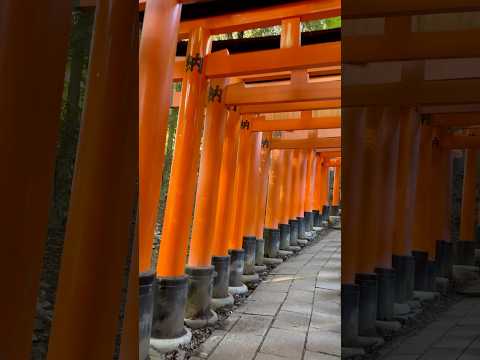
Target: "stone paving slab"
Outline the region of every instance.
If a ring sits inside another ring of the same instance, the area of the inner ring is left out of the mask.
[[[476,360],[480,359],[480,298],[467,298],[454,305],[446,312],[440,315],[438,320],[430,324],[415,334],[406,339],[388,354],[382,357],[382,360]]]
[[[225,360],[326,360],[339,359],[341,349],[340,344],[340,231],[332,231],[322,239],[304,248],[301,253],[282,263],[270,274],[232,315],[234,319],[230,329],[216,331],[199,349],[192,359]],[[326,289],[318,287],[319,281],[328,283]]]

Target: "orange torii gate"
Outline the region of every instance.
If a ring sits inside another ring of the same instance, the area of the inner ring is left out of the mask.
[[[97,4],[82,125],[77,152],[56,300],[46,359],[64,359],[113,358],[122,296],[124,270],[133,236],[130,231],[135,208],[135,187],[138,167],[137,140],[138,125],[137,102],[138,11],[135,3],[115,0],[99,0]],[[0,32],[0,78],[0,107],[2,115],[0,122],[1,166],[8,170],[2,178],[2,222],[6,246],[0,255],[5,286],[12,292],[0,301],[4,310],[0,359],[31,359],[32,333],[45,239],[47,234],[50,194],[52,187],[60,115],[72,11],[71,2],[51,1],[30,4],[4,0],[0,5],[2,28]],[[128,301],[123,328],[133,336],[121,340],[122,359],[129,358],[138,351],[136,331],[138,321],[136,301]],[[136,281],[130,282],[129,293],[137,296]],[[34,67],[31,59],[37,59]]]
[[[343,1],[343,16],[353,28],[372,17],[383,19],[382,30],[374,34],[357,34],[348,30],[342,40],[343,71],[352,74],[342,88],[343,195],[342,272],[342,347],[367,347],[374,344],[379,320],[388,321],[394,319],[394,311],[404,311],[415,290],[435,291],[435,275],[448,278],[452,276],[452,264],[472,265],[474,251],[473,234],[475,223],[472,201],[475,178],[471,171],[478,146],[476,137],[449,133],[451,129],[466,129],[480,125],[480,121],[471,110],[480,104],[478,93],[471,93],[479,84],[477,65],[471,58],[480,56],[478,48],[472,49],[471,36],[478,36],[478,29],[454,30],[455,22],[448,29],[435,30],[435,18],[427,25],[423,15],[457,11],[468,12],[478,10],[478,4],[468,0],[450,4],[432,1],[393,1],[385,4],[368,0],[360,9],[354,1]],[[452,149],[468,149],[465,161],[466,175],[464,180],[461,224],[465,230],[458,240],[451,239],[450,223],[451,209]],[[369,217],[362,217],[365,203],[369,206]],[[403,45],[393,46],[399,40]],[[367,166],[373,161],[376,167]]]
[[[189,39],[186,58],[173,61],[173,56],[166,62],[159,57],[151,65],[158,69],[167,66],[166,78],[162,78],[162,84],[182,80],[182,95],[175,97],[180,109],[175,147],[156,276],[152,276],[150,261],[153,230],[161,178],[157,175],[140,177],[140,217],[145,216],[139,239],[140,244],[141,284],[146,288],[156,287],[151,345],[160,352],[168,351],[189,340],[190,335],[183,325],[184,317],[191,328],[216,322],[216,314],[210,308],[211,295],[208,289],[214,270],[218,274],[213,287],[214,307],[231,302],[229,293],[245,292],[242,274],[250,275],[254,269],[256,240],[259,235],[261,213],[246,217],[246,211],[251,206],[255,207],[266,190],[266,183],[256,179],[256,174],[268,173],[268,157],[262,132],[251,132],[245,125],[244,115],[256,108],[281,107],[284,103],[300,110],[322,108],[339,108],[340,84],[338,77],[307,80],[307,68],[317,75],[325,76],[340,70],[340,42],[300,46],[300,20],[328,17],[341,9],[338,0],[321,2],[305,1],[294,4],[275,6],[265,11],[249,10],[236,17],[215,17],[178,23],[179,6],[175,1],[165,2],[150,0],[146,2],[144,22],[155,24],[157,16],[167,16],[167,31],[174,31],[179,25],[179,37]],[[220,25],[228,23],[229,32],[255,27],[282,23],[282,47],[277,49],[230,55],[227,51],[211,52],[209,37],[226,29]],[[152,109],[151,125],[140,130],[140,137],[158,142],[164,142],[166,114],[157,102],[158,97],[169,99],[167,87],[161,94],[151,86],[152,92],[140,108]],[[158,46],[165,40],[154,27],[144,27],[142,33],[142,49],[140,61],[151,59],[148,52],[172,54],[172,47],[165,44],[161,53]],[[287,83],[269,83],[267,88],[243,85],[243,78],[277,72],[287,72]],[[145,141],[145,151],[141,157],[141,171],[154,163],[157,168],[163,164],[163,148],[149,146]],[[203,123],[203,98],[207,98],[203,151],[200,155],[200,140]],[[193,229],[187,269],[185,265],[192,211]],[[195,202],[196,163],[200,160],[200,169]],[[147,75],[140,84],[141,90],[150,81]],[[154,111],[161,116],[162,127],[155,123],[159,118]],[[270,168],[275,168],[277,163],[272,156]],[[329,147],[339,146],[337,142],[329,142]],[[148,317],[149,309],[145,307],[142,311]],[[216,190],[217,186],[223,191],[220,195]],[[148,349],[148,338],[143,350]]]

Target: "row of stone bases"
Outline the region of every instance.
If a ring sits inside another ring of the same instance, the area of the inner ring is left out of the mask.
[[[315,238],[315,233],[332,217],[337,216],[339,209],[335,206],[324,206],[322,211],[305,212],[304,217],[290,220],[288,224],[280,224],[278,229],[264,229],[264,240],[253,237],[244,237],[242,250],[231,250],[228,257],[212,257],[212,266],[203,268],[186,268],[186,276],[171,278],[157,278],[154,273],[144,273],[140,275],[139,344],[139,360],[147,359],[150,346],[158,353],[166,353],[176,349],[181,345],[189,343],[191,339],[190,328],[195,329],[214,324],[218,319],[215,309],[233,305],[234,299],[232,295],[242,295],[248,292],[247,283],[259,281],[259,273],[265,271],[268,265],[272,266],[282,263],[284,258],[297,252],[311,240]]]
[[[456,289],[464,289],[471,283],[480,280],[480,237],[475,241],[457,241],[453,243],[448,241],[436,241],[436,261],[430,261],[426,252],[413,251],[411,256],[392,256],[392,269],[385,269],[377,268],[373,274],[356,274],[355,285],[343,284],[341,293],[342,311],[342,358],[354,358],[380,346],[384,343],[383,335],[390,336],[401,328],[403,322],[414,315],[423,303],[426,307],[442,293],[444,294],[454,285]]]

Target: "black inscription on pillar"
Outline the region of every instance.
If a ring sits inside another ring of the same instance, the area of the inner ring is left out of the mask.
[[[208,95],[208,101],[210,102],[214,102],[215,100],[216,99],[220,104],[222,100],[222,94],[223,90],[221,89],[219,85],[215,85],[217,86],[214,88],[210,86],[209,88]]]
[[[203,63],[203,59],[198,52],[193,58],[191,55],[189,55],[187,56],[186,61],[186,72],[190,71],[193,72],[194,68],[197,67],[199,73],[203,72],[202,71]]]
[[[240,124],[240,128],[242,129],[246,129],[248,130],[250,126],[250,122],[246,119],[244,120],[242,120]]]

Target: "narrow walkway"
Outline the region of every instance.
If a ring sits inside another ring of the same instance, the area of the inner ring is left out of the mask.
[[[208,340],[201,346],[193,360],[207,359],[214,360],[320,360],[339,359],[341,351],[340,340],[340,290],[341,264],[340,231],[332,231],[320,241],[303,250],[301,254],[290,259],[273,270],[269,276],[235,312],[230,316],[226,330],[216,330]]]
[[[465,298],[440,316],[438,320],[432,323],[420,331],[407,338],[397,347],[388,354],[381,358],[384,360],[476,360],[480,359],[480,298]]]

